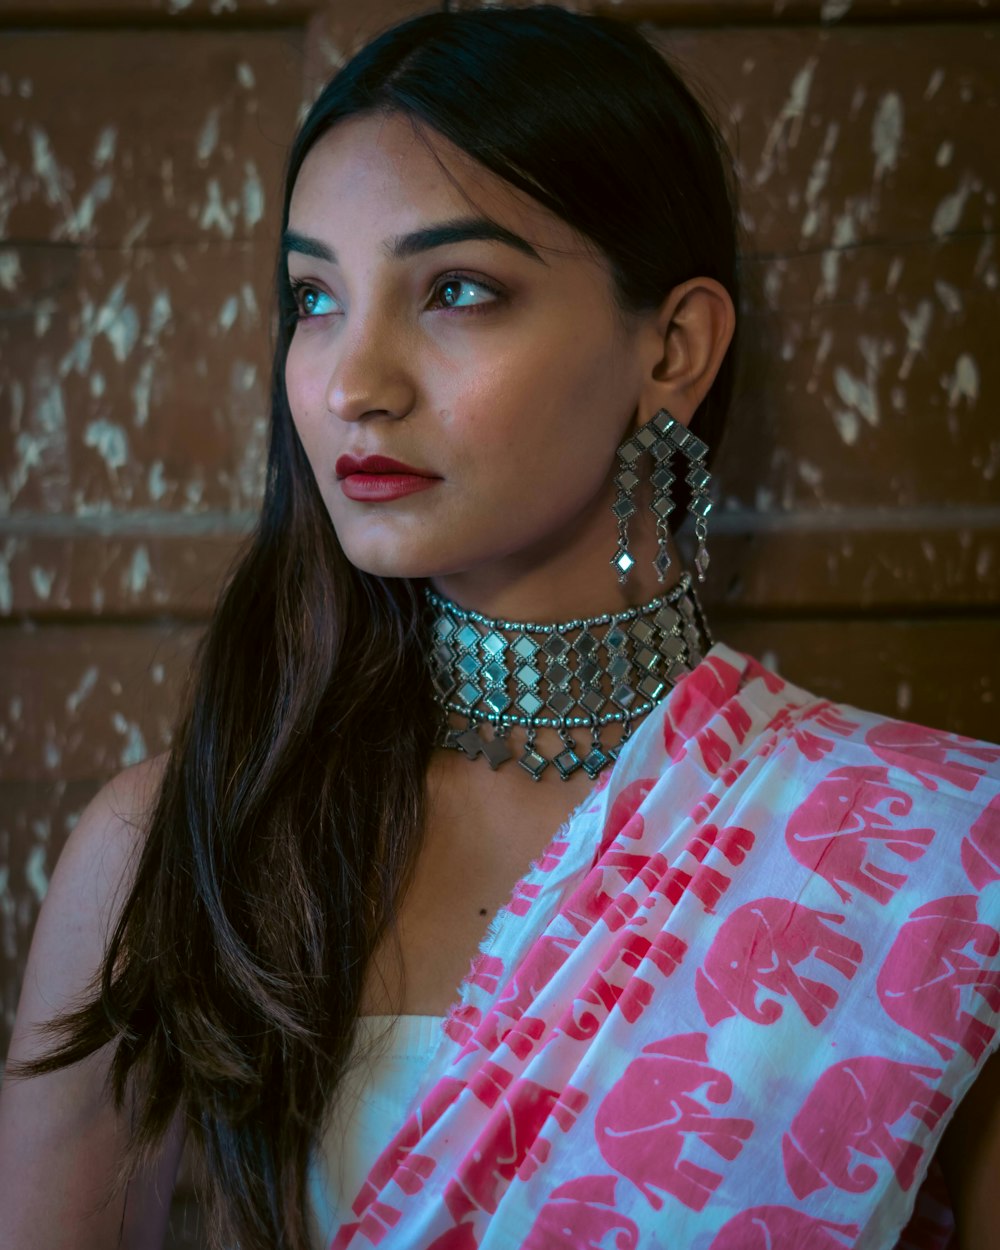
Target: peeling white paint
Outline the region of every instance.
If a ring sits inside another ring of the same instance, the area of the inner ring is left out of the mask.
[[[133,722],[129,721],[119,713],[115,712],[112,718],[113,726],[118,733],[127,739],[120,754],[120,762],[122,767],[126,767],[142,762],[147,756],[147,748],[139,726]]]
[[[932,230],[935,236],[940,238],[954,231],[958,225],[969,195],[973,188],[973,180],[970,174],[965,174],[955,191],[942,199],[935,210],[932,222]]]
[[[137,379],[130,390],[133,402],[133,423],[140,428],[146,424],[149,418],[152,383],[155,361],[151,358],[147,358],[140,367]]]
[[[61,171],[51,149],[47,134],[37,126],[31,125],[29,130],[32,152],[32,167],[35,174],[41,181],[46,201],[51,206],[61,206],[68,215],[72,212],[72,207],[63,184],[64,176],[72,186],[72,174]]]
[[[46,852],[45,846],[36,843],[30,850],[25,867],[25,880],[35,897],[38,904],[42,903],[47,892],[49,881],[45,870]]]
[[[96,370],[89,375],[88,384],[90,393],[93,398],[99,398],[105,393],[106,385],[103,374]]]
[[[58,306],[54,299],[40,299],[34,309],[34,333],[36,338],[41,337],[47,332],[51,325],[53,315],[56,311]]]
[[[912,701],[912,689],[909,683],[905,681],[899,681],[897,688],[897,694],[896,699],[898,712],[905,713],[909,711]]]
[[[892,294],[895,290],[904,269],[904,262],[901,257],[897,256],[891,261],[887,275],[885,290],[887,294]]]
[[[199,164],[204,166],[212,156],[218,143],[219,135],[220,108],[216,106],[210,109],[196,142],[196,157]]]
[[[151,303],[146,334],[142,340],[147,347],[154,344],[165,327],[170,323],[172,316],[172,309],[169,292],[165,289],[156,291]]]
[[[97,208],[111,197],[113,181],[110,175],[105,174],[100,176],[83,196],[76,209],[68,212],[64,221],[54,230],[54,238],[60,240],[80,241],[91,234]]]
[[[765,184],[773,173],[780,155],[797,144],[806,110],[818,59],[812,56],[794,77],[790,87],[788,97],[768,131],[757,170],[753,180],[756,187]]]
[[[945,71],[939,67],[933,70],[928,81],[923,97],[925,101],[930,101],[937,93],[943,83],[945,76]]]
[[[99,674],[96,666],[90,665],[84,672],[78,685],[67,697],[65,703],[67,711],[70,715],[75,715],[84,701],[88,698],[96,686]]]
[[[165,478],[164,465],[161,460],[157,460],[151,465],[148,476],[148,491],[151,499],[155,502],[159,502],[167,492],[168,486]]]
[[[55,571],[36,566],[32,566],[29,572],[29,580],[38,599],[45,601],[49,600],[55,577]]]
[[[233,326],[237,318],[239,310],[239,301],[237,296],[230,296],[226,300],[221,309],[218,316],[218,324],[221,331],[226,332]]]
[[[841,400],[874,427],[878,424],[880,415],[877,394],[869,382],[856,378],[845,366],[839,365],[834,368],[833,377],[834,387]]]
[[[935,163],[940,169],[948,166],[952,159],[954,151],[954,144],[949,140],[945,140],[940,145],[935,157]]]
[[[904,122],[903,101],[897,92],[887,92],[880,101],[873,120],[871,140],[871,147],[876,159],[874,177],[876,182],[880,182],[886,172],[897,167]]]
[[[960,291],[952,285],[938,278],[934,283],[935,292],[946,311],[953,315],[961,312],[963,308],[963,301]]]
[[[820,18],[822,22],[834,22],[839,20],[849,12],[853,0],[823,0],[820,10]]]
[[[860,422],[856,413],[849,410],[834,410],[832,414],[836,429],[842,440],[848,446],[853,446],[857,441],[860,431]]]
[[[917,355],[923,352],[933,317],[933,306],[931,300],[921,300],[913,313],[900,309],[900,317],[907,331],[906,353],[899,368],[898,375],[903,381],[908,377]]]
[[[118,131],[115,125],[106,125],[99,133],[92,158],[92,164],[96,169],[100,169],[113,160],[116,148]]]
[[[144,544],[138,544],[135,549],[131,561],[122,578],[123,588],[129,593],[136,596],[141,595],[148,585],[151,573],[151,566],[148,551]]]
[[[816,295],[816,299],[832,298],[837,294],[841,253],[846,248],[857,242],[857,235],[851,210],[849,208],[835,220],[832,236],[832,246],[823,252],[820,262],[822,281]]]
[[[140,323],[136,309],[126,301],[125,295],[128,278],[124,276],[113,288],[101,306],[97,307],[86,296],[80,316],[80,330],[76,341],[59,364],[59,374],[64,377],[72,370],[84,375],[88,371],[94,342],[99,335],[103,335],[111,347],[115,359],[120,363],[128,357],[138,340]]]
[[[839,125],[835,122],[829,122],[821,150],[814,163],[805,190],[805,200],[807,211],[801,230],[802,236],[809,239],[816,231],[820,218],[820,196],[826,185],[831,167],[831,156],[839,134]]]
[[[256,80],[252,66],[246,62],[239,62],[236,68],[236,75],[239,82],[243,88],[249,90],[254,88],[256,84]]]
[[[956,409],[963,399],[970,407],[975,405],[979,395],[980,378],[978,366],[973,358],[968,353],[963,353],[957,359],[953,376],[947,379],[949,408]]]
[[[0,250],[0,287],[9,292],[13,292],[23,275],[21,267],[20,257],[18,253],[11,249]]]
[[[128,441],[126,433],[121,427],[102,418],[90,423],[85,430],[84,439],[85,446],[95,448],[112,474],[125,465],[128,457]]]
[[[13,591],[10,573],[10,560],[16,548],[15,540],[8,540],[0,554],[0,613],[7,615],[12,611],[13,601]]]
[[[207,198],[198,223],[204,231],[214,227],[227,239],[231,239],[234,234],[233,207],[228,208],[223,202],[221,188],[217,178],[210,178],[206,186]]]
[[[254,161],[246,161],[244,168],[245,174],[242,195],[244,221],[248,229],[252,229],[264,217],[264,193],[259,174]]]
[[[149,225],[151,220],[151,213],[144,214],[132,225],[123,238],[122,243],[123,250],[128,251],[134,246],[138,239],[142,237]]]

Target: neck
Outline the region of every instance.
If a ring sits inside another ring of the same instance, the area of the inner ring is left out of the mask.
[[[668,546],[672,564],[663,583],[658,581],[653,562],[658,550],[654,526],[632,523],[629,547],[636,561],[624,585],[619,583],[617,572],[610,563],[616,549],[615,537],[607,520],[615,495],[611,493],[607,509],[597,508],[574,518],[561,531],[547,535],[544,541],[510,555],[501,554],[472,569],[432,576],[429,581],[434,591],[458,604],[493,618],[550,623],[617,612],[644,604],[675,587],[681,577],[682,567],[672,538]],[[646,518],[652,487],[644,480],[635,496],[640,516]]]

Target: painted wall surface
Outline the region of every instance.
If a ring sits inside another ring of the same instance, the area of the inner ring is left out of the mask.
[[[251,524],[260,496],[266,440],[272,286],[283,162],[296,121],[332,71],[366,35],[429,5],[396,0],[316,0],[0,0],[0,314],[0,1041],[5,1049],[32,927],[61,845],[89,797],[113,772],[167,746],[181,685],[225,570]],[[719,638],[759,654],[794,680],[833,697],[983,737],[1000,738],[1000,418],[998,193],[1000,189],[1000,1],[987,0],[628,0],[589,7],[637,21],[712,104],[737,153],[747,237],[746,381],[718,467],[719,503],[711,525],[712,568],[705,596]],[[196,1223],[177,1218],[175,1245],[197,1244]]]

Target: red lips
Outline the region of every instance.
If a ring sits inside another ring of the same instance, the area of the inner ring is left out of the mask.
[[[437,475],[428,474],[392,458],[380,455],[373,455],[360,458],[345,454],[337,459],[335,467],[340,489],[348,499],[367,504],[383,503],[430,490],[441,478]]]
[[[335,465],[335,471],[338,478],[344,478],[354,474],[376,475],[381,474],[401,474],[424,477],[433,477],[437,475],[430,474],[399,461],[382,455],[372,455],[360,458],[345,454],[338,458]]]

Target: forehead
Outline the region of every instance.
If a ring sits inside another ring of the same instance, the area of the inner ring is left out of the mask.
[[[585,240],[558,216],[490,171],[438,133],[397,113],[351,117],[324,134],[310,149],[297,176],[289,209],[289,227],[304,233],[346,241],[344,231],[349,229],[353,238],[370,233],[383,237],[402,233],[433,220],[466,216],[471,208],[529,239],[534,246],[578,255],[590,252]]]

